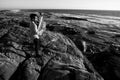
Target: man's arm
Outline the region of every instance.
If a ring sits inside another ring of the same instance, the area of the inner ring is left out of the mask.
[[[43,16],[42,16],[39,21],[38,30],[40,30],[42,24],[43,18]]]
[[[30,36],[36,38],[40,39],[39,38],[39,37],[40,36],[36,35],[33,34],[37,34],[38,31],[37,26],[33,20],[30,24],[30,32],[31,30]],[[35,33],[33,33],[34,31]]]
[[[36,34],[38,32],[37,25],[36,26],[35,22],[32,21],[32,23],[34,27]]]
[[[38,34],[40,35],[44,34],[43,33],[46,29],[46,22],[43,22],[43,26],[40,28],[42,28],[39,32]]]

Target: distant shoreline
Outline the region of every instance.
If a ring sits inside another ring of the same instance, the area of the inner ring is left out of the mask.
[[[84,14],[98,15],[107,16],[111,16],[120,17],[120,11],[116,10],[92,10],[78,9],[20,9],[21,11],[36,11],[49,12],[62,13],[75,14],[79,15]],[[0,10],[3,11],[7,11],[5,10]],[[17,10],[17,9],[16,8],[16,10]],[[18,10],[19,10],[19,9],[18,9]]]
[[[91,10],[79,9],[81,10],[75,9],[24,9],[22,10],[33,11],[37,11],[50,12],[63,13],[77,14],[79,15],[80,14],[92,14],[95,15],[93,14],[98,15],[109,16],[113,16],[120,17],[120,11],[116,10]]]

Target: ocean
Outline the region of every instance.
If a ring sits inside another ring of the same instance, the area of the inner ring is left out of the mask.
[[[120,11],[117,11],[113,10],[115,11],[109,10],[78,10],[64,9],[29,9],[26,11],[36,11],[49,12],[62,13],[76,14],[79,14],[77,15],[82,14],[92,14],[106,16],[113,16],[120,17]]]

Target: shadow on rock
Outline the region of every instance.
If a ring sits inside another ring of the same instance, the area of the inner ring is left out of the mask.
[[[120,63],[119,65],[120,61],[120,56],[117,52],[116,54],[114,47],[109,46],[109,48],[99,53],[95,53],[92,57],[91,59],[90,57],[90,59],[94,66],[97,71],[103,76],[105,80],[120,80],[120,76],[119,78],[120,72]]]
[[[28,58],[30,59],[25,59],[24,61],[20,63],[16,70],[9,80],[37,80],[39,73],[34,69],[36,69],[40,70],[40,66],[38,65],[37,64],[37,63],[35,58]]]

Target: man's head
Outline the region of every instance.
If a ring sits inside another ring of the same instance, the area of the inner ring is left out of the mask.
[[[39,16],[39,15],[35,13],[31,13],[30,16],[31,21],[35,21],[38,20]]]
[[[40,12],[40,16],[43,16],[45,14],[42,12]]]
[[[31,13],[30,15],[30,19],[33,21],[38,21],[39,19],[39,17],[43,16],[43,13],[35,12],[36,13]]]

